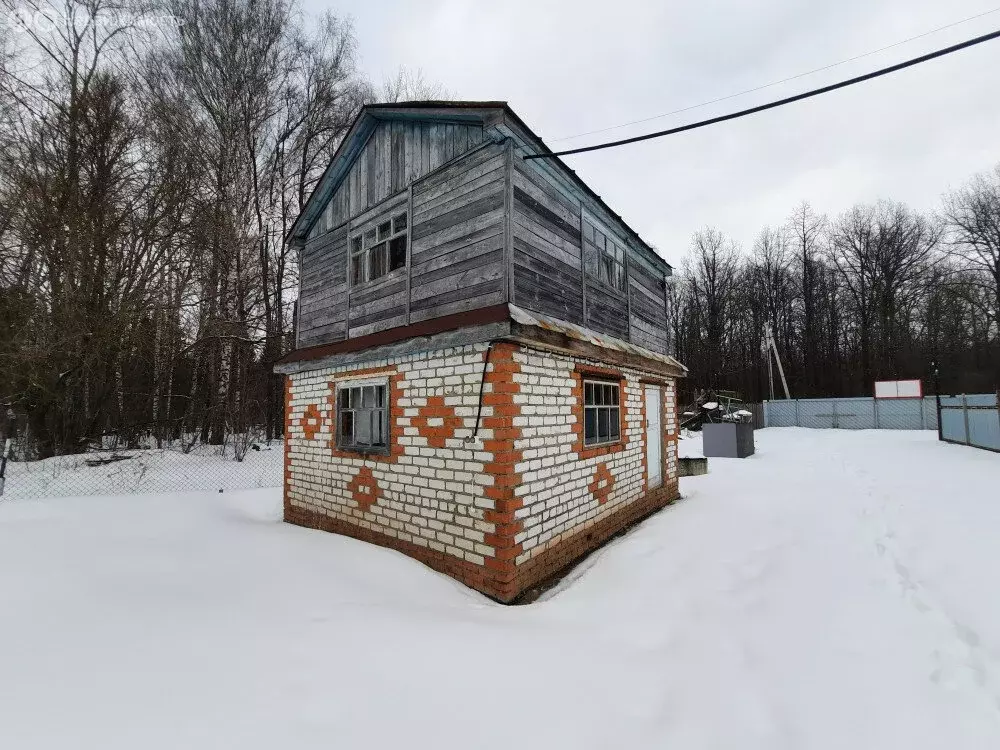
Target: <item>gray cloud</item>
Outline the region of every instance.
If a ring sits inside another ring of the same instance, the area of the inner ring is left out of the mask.
[[[850,64],[735,99],[655,121],[569,141],[557,138],[653,115],[726,95],[856,55],[990,9],[985,2],[849,1],[821,5],[788,1],[669,3],[514,0],[500,4],[457,1],[365,3],[349,0],[338,9],[355,17],[366,72],[376,78],[390,75],[400,64],[419,69],[461,98],[506,99],[549,145],[568,147],[664,128],[774,99],[886,65],[1000,27],[1000,12]],[[891,196],[924,210],[935,210],[942,192],[1000,160],[1000,96],[1000,42],[994,42],[871,83],[733,122],[632,146],[567,158],[572,167],[673,264],[687,249],[692,232],[706,225],[717,226],[747,246],[762,225],[780,223],[800,200],[809,200],[816,209],[834,215],[856,202]],[[317,0],[308,0],[307,10],[321,9]]]

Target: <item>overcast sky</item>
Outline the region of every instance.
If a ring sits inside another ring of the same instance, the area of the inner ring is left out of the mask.
[[[577,146],[666,128],[766,102],[881,67],[1000,28],[1000,11],[848,64],[733,99],[633,126],[571,140],[564,137],[653,116],[727,95],[859,55],[997,7],[989,0],[844,0],[822,4],[791,0],[668,2],[561,0],[507,0],[495,3],[454,0],[338,0],[336,5],[305,0],[307,10],[331,9],[354,18],[364,71],[375,80],[384,79],[402,64],[445,86],[455,98],[505,100],[553,148]],[[693,231],[711,224],[749,248],[762,225],[781,223],[797,203],[808,199],[818,211],[834,216],[854,203],[886,197],[901,200],[921,210],[934,210],[945,190],[1000,161],[1000,39],[860,86],[735,121],[644,143],[566,158],[569,164],[667,260],[676,264],[687,250]]]

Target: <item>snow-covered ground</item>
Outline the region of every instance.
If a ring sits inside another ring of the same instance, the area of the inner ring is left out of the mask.
[[[710,459],[710,475],[681,480],[684,499],[592,557],[541,602],[523,608],[499,606],[406,558],[359,542],[281,524],[278,490],[0,502],[0,748],[194,749],[199,748],[740,748],[919,749],[1000,748],[1000,455],[935,442],[935,433],[824,431],[783,428],[757,432],[758,454],[748,460]]]

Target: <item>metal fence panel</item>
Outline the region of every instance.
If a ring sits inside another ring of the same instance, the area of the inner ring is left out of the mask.
[[[969,421],[969,433],[968,440],[969,444],[977,447],[1000,451],[1000,418],[996,409],[978,409],[968,411]]]
[[[763,402],[763,421],[765,427],[793,426],[826,429],[877,429],[938,430],[938,416],[935,396],[919,399],[877,399],[867,398],[806,399]],[[970,394],[961,396],[941,396],[941,437],[945,440],[1000,451],[1000,408],[996,394]]]
[[[968,443],[964,412],[960,409],[942,408],[941,419],[941,436],[945,440],[964,443]]]
[[[876,399],[865,397],[856,398],[802,399],[764,402],[764,426],[799,426],[808,428],[867,429],[902,429],[913,430],[937,428],[935,398],[911,399]]]
[[[971,395],[941,397],[942,440],[1000,452],[1000,408],[996,394],[969,394]]]

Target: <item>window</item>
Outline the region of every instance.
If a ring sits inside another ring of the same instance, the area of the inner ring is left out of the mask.
[[[406,260],[408,219],[407,214],[403,212],[366,229],[351,238],[351,284],[356,285],[377,279],[392,271],[405,266]]]
[[[362,452],[388,452],[388,420],[387,383],[365,383],[356,385],[345,385],[338,388],[337,412],[338,436],[338,445],[341,449]]]
[[[626,287],[625,258],[625,251],[622,245],[599,229],[587,223],[587,239],[590,245],[587,249],[586,268],[588,275],[620,291],[625,291]]]
[[[620,438],[620,421],[619,384],[602,381],[584,380],[584,446],[594,446],[618,442]]]

